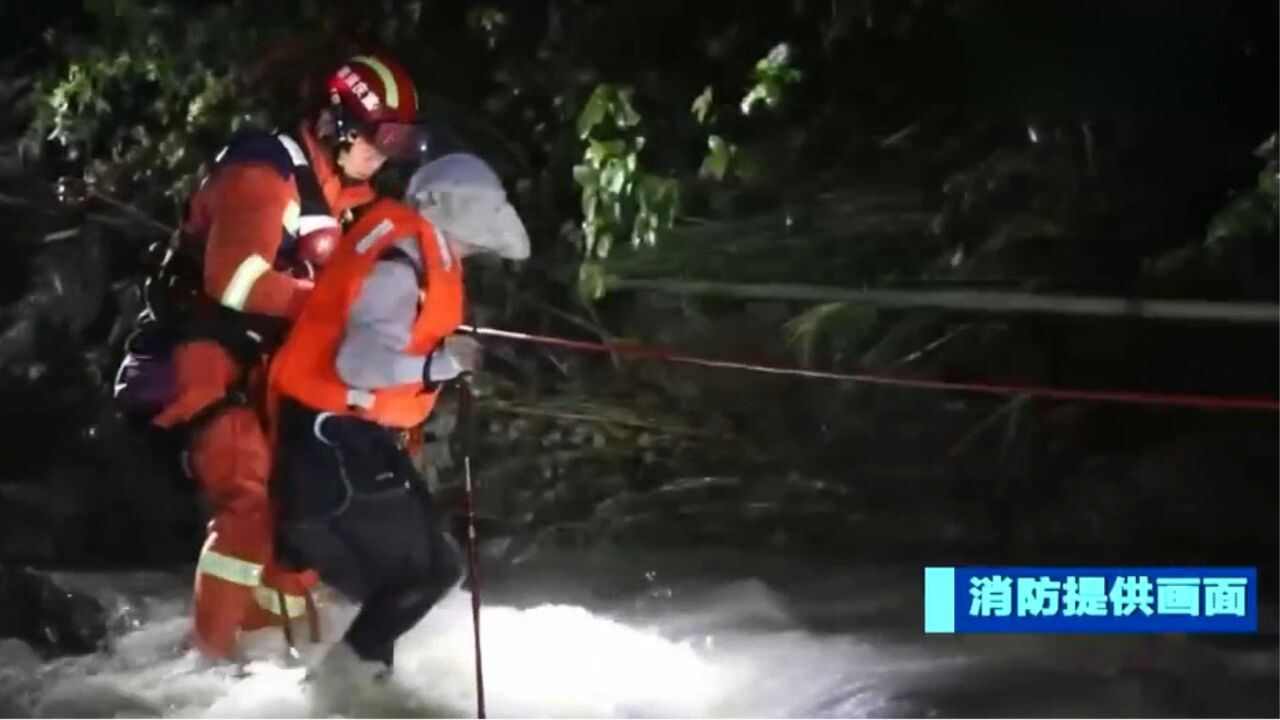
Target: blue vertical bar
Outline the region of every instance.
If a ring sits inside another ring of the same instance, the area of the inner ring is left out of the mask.
[[[955,567],[925,567],[924,572],[924,633],[955,633]]]

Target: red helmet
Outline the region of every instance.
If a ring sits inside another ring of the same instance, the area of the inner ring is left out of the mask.
[[[420,118],[418,93],[411,77],[402,67],[384,56],[367,54],[352,57],[330,76],[328,83],[329,107],[334,113],[337,133],[340,138],[353,129],[361,133],[388,157],[404,158],[424,153],[426,149],[426,134]]]

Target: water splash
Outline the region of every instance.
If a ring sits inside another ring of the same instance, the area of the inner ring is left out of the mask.
[[[635,628],[576,606],[544,605],[526,609],[498,606],[482,609],[487,697],[490,716],[597,717],[695,716],[710,713],[717,672],[690,642],[666,639],[652,629]],[[189,625],[182,616],[148,623],[121,638],[112,652],[58,663],[43,670],[43,687],[31,712],[38,716],[305,717],[328,713],[304,678],[305,667],[288,667],[282,662],[283,644],[275,630],[260,631],[247,636],[247,674],[208,664],[182,646]],[[456,592],[445,598],[424,622],[400,639],[394,681],[415,696],[413,705],[402,710],[419,713],[428,707],[443,716],[469,716],[475,708],[472,632],[468,594]],[[353,608],[337,607],[335,619],[341,624],[349,621]],[[314,663],[324,648],[308,648],[308,659]]]
[[[483,650],[488,710],[494,717],[593,717],[704,716],[710,711],[719,679],[713,665],[688,641],[673,641],[650,629],[635,628],[575,606],[545,605],[523,610],[507,607],[486,608],[482,613]],[[446,599],[425,621],[405,636],[398,655],[397,676],[421,690],[428,702],[467,715],[474,706],[473,638],[467,595],[455,594]]]
[[[914,620],[899,627],[905,589],[864,570],[779,594],[788,585],[749,579],[729,582],[679,580],[643,565],[632,568],[630,590],[602,597],[569,581],[604,575],[587,566],[556,562],[560,573],[503,593],[496,587],[482,613],[487,709],[492,717],[642,717],[1127,716],[1186,715],[1190,707],[1239,707],[1245,717],[1275,708],[1275,650],[1260,653],[1258,668],[1224,665],[1201,646],[1158,639],[922,636]],[[475,706],[470,595],[454,591],[398,643],[394,681],[339,711],[304,678],[305,668],[285,663],[282,635],[272,628],[247,636],[248,673],[207,664],[187,649],[186,578],[164,591],[150,585],[132,591],[145,608],[133,613],[108,652],[44,664],[11,642],[0,646],[0,708],[5,715],[59,717],[163,717],[472,716]],[[329,605],[327,638],[336,638],[355,613],[352,605]],[[1157,666],[1128,672],[1122,666],[1146,642]],[[326,647],[304,647],[307,662],[316,662]],[[94,582],[128,583],[129,575]],[[99,597],[115,592],[100,586]]]

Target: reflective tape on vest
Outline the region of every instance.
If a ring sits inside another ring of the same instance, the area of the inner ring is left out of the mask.
[[[357,241],[355,245],[355,249],[358,254],[363,254],[367,252],[382,238],[392,231],[395,226],[390,219],[384,219],[368,233]]]
[[[366,410],[372,409],[376,401],[376,397],[374,393],[367,390],[352,388],[348,388],[346,395],[346,400],[349,408],[358,408]]]
[[[305,154],[300,145],[292,138],[286,135],[277,135],[276,138],[286,150],[295,166],[307,166],[308,164]]]
[[[443,232],[437,232],[435,235],[440,256],[443,267],[446,271],[451,270],[453,262],[453,257],[449,246]]]
[[[298,223],[298,235],[303,236],[316,231],[324,229],[335,229],[340,230],[340,226],[337,220],[330,216],[324,215],[313,214],[311,215],[300,215]]]
[[[280,595],[275,589],[260,585],[254,589],[254,600],[259,606],[277,616],[285,615],[281,608]],[[303,616],[307,610],[305,598],[301,596],[285,594],[284,610],[288,612],[286,617],[295,618]]]
[[[242,311],[247,301],[253,286],[260,277],[271,269],[271,265],[261,256],[256,253],[246,258],[235,271],[222,296],[221,301],[224,306],[237,311]]]
[[[259,586],[263,569],[263,565],[251,562],[223,554],[213,550],[205,549],[200,556],[197,567],[197,573],[219,578],[235,584],[253,587]]]
[[[298,236],[300,229],[301,209],[299,204],[295,201],[290,201],[286,207],[283,214],[282,223],[285,231],[291,235]]]

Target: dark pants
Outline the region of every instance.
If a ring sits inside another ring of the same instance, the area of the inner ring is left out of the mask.
[[[282,399],[272,494],[279,512],[276,553],[285,567],[314,568],[324,581],[362,606],[344,638],[362,658],[392,665],[395,639],[414,626],[462,576],[463,557],[456,543],[437,525],[430,493],[404,450],[398,446],[393,430],[347,415],[323,415],[287,399]]]

